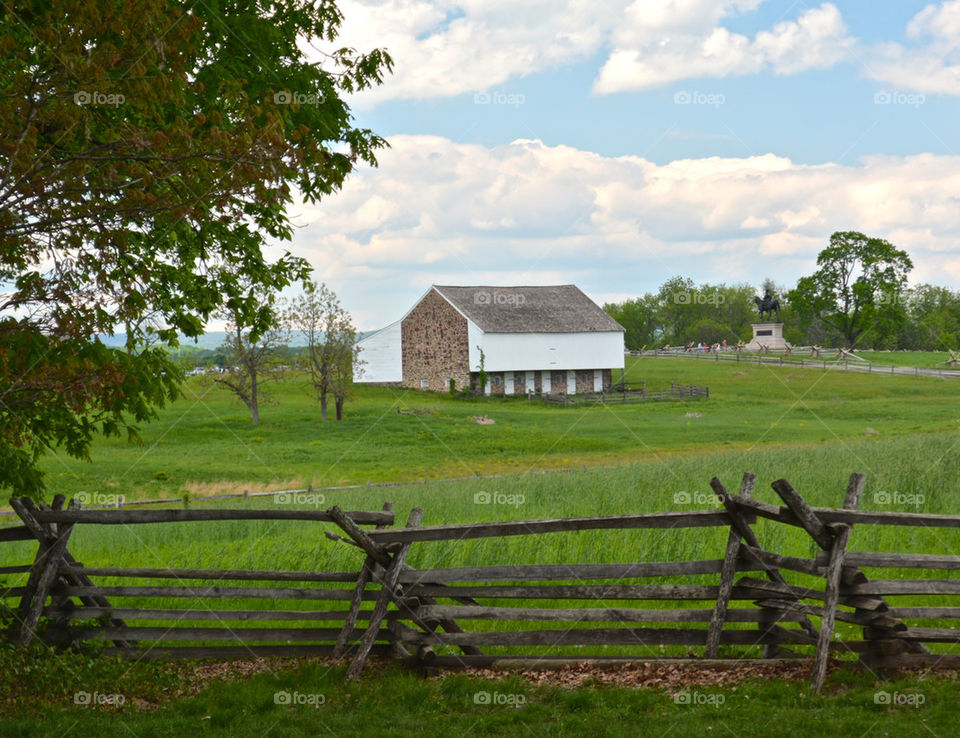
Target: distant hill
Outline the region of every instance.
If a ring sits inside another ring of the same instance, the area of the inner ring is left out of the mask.
[[[222,331],[207,332],[195,339],[180,335],[180,341],[182,348],[192,347],[213,350],[219,347],[224,341],[226,337],[226,333]],[[115,347],[121,347],[125,345],[126,341],[126,333],[119,333],[114,335],[100,334],[98,336],[99,340],[105,345]]]
[[[225,331],[213,331],[205,333],[196,339],[180,336],[180,343],[183,348],[195,347],[201,349],[215,350],[224,343],[226,336]],[[101,342],[108,346],[125,346],[126,338],[125,332],[112,335],[102,334],[98,336]],[[288,345],[292,347],[304,346],[303,339],[296,333]],[[358,332],[357,341],[374,332],[375,331]]]

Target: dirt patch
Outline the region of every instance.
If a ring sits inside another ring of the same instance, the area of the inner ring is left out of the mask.
[[[397,409],[398,414],[403,415],[411,415],[426,416],[439,417],[440,413],[430,408],[419,407],[409,408],[402,408],[398,406]]]
[[[694,663],[632,662],[619,666],[596,667],[586,663],[555,669],[529,670],[518,671],[501,669],[472,669],[465,672],[471,676],[489,679],[498,679],[509,673],[515,673],[534,684],[570,688],[599,685],[664,689],[670,695],[695,687],[723,687],[753,680],[781,679],[791,681],[808,681],[811,677],[812,664],[763,664],[732,660],[730,667],[702,666]],[[441,677],[454,672],[444,672]]]
[[[739,371],[735,371],[731,373],[734,376],[746,376],[747,372]]]
[[[270,482],[215,481],[207,482],[185,482],[182,487],[193,498],[198,498],[229,494],[243,494],[246,489],[252,493],[273,491],[287,489],[305,489],[308,483],[306,479],[297,477],[281,482],[276,481]],[[161,498],[170,497],[178,498],[183,495],[178,491],[161,493]]]
[[[495,424],[496,421],[486,416],[473,416],[472,418],[475,423],[483,425],[490,425]]]
[[[868,426],[865,430],[865,435],[870,436],[879,434],[879,431],[876,430]]]

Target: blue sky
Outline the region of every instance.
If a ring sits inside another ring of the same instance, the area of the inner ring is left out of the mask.
[[[858,230],[890,240],[910,253],[916,265],[912,279],[960,288],[960,133],[960,2],[793,2],[774,0],[344,0],[342,41],[361,49],[385,45],[397,63],[382,87],[351,100],[358,121],[391,141],[379,168],[355,172],[341,193],[314,207],[298,208],[300,227],[290,248],[313,262],[317,277],[336,290],[362,330],[382,326],[400,317],[430,284],[577,284],[598,301],[623,299],[650,290],[677,273],[699,281],[760,283],[767,275],[786,285],[812,271],[817,254],[836,230]]]

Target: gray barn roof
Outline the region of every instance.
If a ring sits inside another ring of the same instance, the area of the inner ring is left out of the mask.
[[[608,315],[575,285],[540,286],[432,286],[437,291],[486,333],[564,333],[625,331],[623,327]]]

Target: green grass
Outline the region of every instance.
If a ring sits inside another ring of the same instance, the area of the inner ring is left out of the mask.
[[[734,491],[744,470],[758,474],[757,498],[778,504],[769,482],[784,476],[814,505],[839,506],[851,471],[868,474],[862,508],[960,514],[960,420],[956,408],[960,385],[952,380],[855,375],[805,369],[639,358],[630,360],[628,378],[658,388],[672,381],[710,385],[709,400],[565,408],[512,399],[455,400],[441,394],[358,387],[346,421],[321,423],[300,380],[276,386],[276,404],[263,408],[264,426],[251,427],[242,408],[218,391],[188,383],[186,397],[163,412],[160,422],[144,428],[144,446],[98,440],[90,465],[60,457],[46,460],[51,492],[123,494],[131,498],[292,486],[507,473],[495,478],[318,492],[313,506],[373,510],[392,499],[399,526],[415,505],[425,509],[424,524],[713,508],[708,482],[716,474]],[[390,667],[368,673],[361,685],[344,685],[342,669],[310,663],[245,680],[213,684],[197,696],[173,699],[181,687],[173,664],[136,664],[77,654],[41,655],[4,651],[0,662],[0,733],[13,735],[60,734],[71,730],[99,734],[331,734],[631,735],[732,729],[736,735],[861,734],[875,725],[890,734],[953,734],[956,682],[946,677],[909,679],[881,687],[890,692],[925,694],[922,708],[874,705],[872,677],[841,672],[832,674],[825,697],[810,697],[806,682],[766,681],[702,692],[724,696],[724,705],[679,705],[658,689],[535,687],[514,678],[496,682],[460,677],[430,682]],[[203,524],[78,527],[69,548],[87,566],[124,566],[357,570],[361,560],[356,550],[322,537],[323,524],[240,521]],[[647,561],[721,558],[728,532],[717,530],[590,532],[414,545],[407,560],[417,568],[489,564]],[[850,550],[956,554],[956,534],[950,529],[918,530],[864,525],[855,527]],[[816,548],[802,531],[762,520],[754,527],[764,548],[787,555],[812,556]],[[124,693],[132,699],[119,713],[71,705],[77,690]],[[326,695],[321,708],[276,706],[272,695],[279,689]],[[493,690],[526,697],[523,709],[476,705],[473,693]],[[3,565],[31,562],[35,545],[3,544]],[[955,572],[869,571],[871,578],[912,576],[949,577]],[[480,491],[511,496],[519,505],[477,504]],[[218,605],[295,608],[298,604],[235,600]],[[274,507],[280,500],[258,498],[217,504]],[[156,711],[136,712],[133,696],[160,705]],[[496,419],[492,427],[472,423],[474,414]],[[157,606],[157,600],[125,600],[129,606]],[[685,583],[715,583],[715,577],[683,578]],[[651,657],[654,649],[634,648],[629,655]],[[418,413],[397,415],[398,406]]]
[[[127,500],[284,488],[478,475],[611,464],[659,458],[668,453],[697,453],[725,447],[742,450],[786,443],[806,446],[851,441],[875,430],[883,438],[950,431],[960,426],[955,402],[960,396],[960,383],[951,380],[905,377],[848,376],[819,370],[635,357],[628,359],[628,381],[645,380],[650,388],[668,386],[670,381],[709,385],[710,399],[566,407],[548,406],[521,398],[453,399],[444,394],[357,386],[344,422],[321,422],[301,377],[273,386],[275,403],[262,408],[262,425],[253,427],[245,410],[221,390],[192,379],[186,383],[185,397],[163,411],[159,421],[143,428],[143,446],[116,439],[96,441],[90,463],[74,460],[61,453],[43,460],[51,493],[125,496]],[[472,417],[487,414],[496,425],[477,425]],[[417,414],[397,414],[398,407]]]
[[[483,735],[498,736],[597,735],[610,736],[667,735],[818,736],[826,734],[861,735],[879,729],[886,735],[953,735],[955,730],[956,681],[949,678],[908,678],[878,685],[869,675],[841,672],[832,676],[822,697],[811,695],[804,681],[754,680],[726,687],[694,687],[688,691],[698,704],[686,704],[664,689],[592,685],[575,689],[535,685],[514,675],[493,680],[457,676],[427,680],[394,667],[375,669],[359,684],[344,683],[344,668],[309,662],[292,669],[276,663],[275,669],[247,680],[213,683],[195,696],[170,702],[171,694],[181,687],[174,669],[139,664],[128,671],[125,664],[93,671],[74,664],[55,669],[58,681],[38,679],[45,689],[29,701],[6,704],[0,725],[5,736],[23,736],[71,734],[113,736],[249,735],[418,736]],[[75,692],[124,695],[125,704],[119,711],[72,705]],[[276,705],[276,693],[309,695],[318,705]],[[876,703],[881,691],[923,704],[890,706]],[[136,696],[155,709],[138,713],[133,703]],[[484,694],[507,704],[483,704]]]
[[[715,474],[733,491],[746,469],[758,474],[757,498],[779,504],[768,483],[784,476],[814,505],[840,506],[850,471],[862,471],[869,475],[862,508],[958,514],[960,493],[956,451],[960,432],[949,433],[870,439],[808,447],[772,446],[750,450],[727,449],[699,455],[673,454],[614,469],[598,469],[453,482],[317,493],[314,508],[338,505],[344,509],[378,509],[386,499],[392,500],[399,526],[415,505],[425,509],[424,524],[716,508],[707,482]],[[321,537],[325,524],[275,521],[232,521],[200,524],[161,524],[130,526],[79,526],[72,535],[71,552],[88,566],[145,566],[179,568],[265,568],[349,571],[358,569],[362,559],[356,549]],[[408,555],[409,564],[420,568],[529,563],[606,563],[721,558],[728,531],[719,528],[664,531],[601,531],[415,544]],[[904,535],[909,535],[909,552],[956,554],[956,535],[949,529],[910,529],[864,525],[854,528],[851,551],[904,551]],[[801,530],[760,519],[754,528],[764,548],[781,554],[811,557],[818,549]],[[239,600],[184,601],[175,605],[218,608],[322,608],[325,604]],[[950,571],[872,570],[871,578],[951,577]],[[10,564],[31,561],[35,546],[7,543],[5,553]],[[660,653],[654,648],[592,649],[588,652],[649,657]],[[478,492],[496,493],[519,504],[476,504]],[[641,581],[715,584],[714,575]],[[895,604],[954,604],[949,598],[899,598]],[[172,606],[170,600],[126,599],[125,605],[146,607]],[[252,507],[277,508],[279,500],[259,497],[245,503]],[[579,600],[556,605],[574,607],[619,605]],[[815,580],[792,574],[793,584],[814,586]],[[488,604],[532,606],[537,603],[513,600]],[[954,621],[929,621],[917,625],[951,627]],[[842,626],[837,630],[852,638],[860,638],[859,631]],[[135,582],[97,578],[103,585]],[[474,622],[470,629],[491,628],[490,623]],[[937,651],[956,652],[951,646],[934,646]],[[505,627],[521,629],[530,625],[514,622]],[[681,656],[685,649],[668,649],[667,653]],[[887,505],[885,495],[903,502]],[[902,500],[923,500],[919,507]],[[585,648],[568,652],[583,656]],[[173,583],[143,580],[142,584]]]
[[[950,357],[949,352],[905,351],[855,351],[854,353],[872,363],[925,368],[938,368],[945,369],[958,368],[948,366],[944,364]]]

